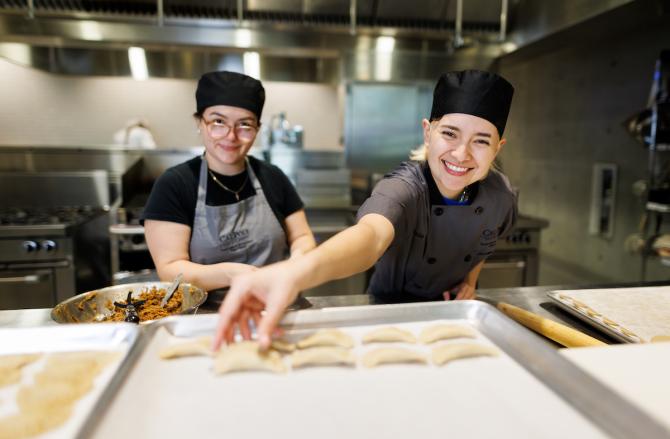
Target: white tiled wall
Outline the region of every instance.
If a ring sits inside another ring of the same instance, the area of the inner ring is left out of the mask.
[[[200,145],[191,114],[195,111],[195,94],[196,81],[177,79],[154,79],[139,81],[123,77],[87,77],[59,76],[13,64],[0,58],[0,145],[103,145],[112,143],[114,132],[123,126],[130,118],[143,117],[149,121],[159,148]],[[267,97],[262,119],[262,123],[269,123],[272,115],[280,111],[286,111],[288,120],[305,128],[305,149],[339,149],[342,132],[341,101],[335,86],[304,83],[264,82]]]

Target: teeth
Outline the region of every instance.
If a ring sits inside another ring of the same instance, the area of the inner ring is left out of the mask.
[[[468,168],[464,167],[459,167],[451,164],[445,161],[443,161],[443,162],[447,168],[455,172],[463,172],[467,171]]]

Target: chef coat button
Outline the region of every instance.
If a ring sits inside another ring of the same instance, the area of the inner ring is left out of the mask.
[[[432,257],[430,257],[427,259],[427,263],[430,264],[434,264],[436,262],[436,258]]]
[[[443,208],[439,207],[434,210],[435,215],[440,216],[442,215],[444,211]]]
[[[476,207],[474,212],[478,215],[482,213],[484,209],[482,208],[484,207],[479,206],[477,207]]]
[[[465,256],[464,259],[465,262],[470,262],[472,258],[473,257],[469,254]]]

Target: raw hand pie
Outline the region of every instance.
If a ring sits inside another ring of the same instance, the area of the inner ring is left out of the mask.
[[[364,335],[363,340],[362,338],[363,343],[388,342],[397,342],[416,343],[416,338],[411,332],[394,327],[385,327],[376,329]]]
[[[481,356],[498,356],[498,350],[490,346],[473,343],[465,343],[457,344],[453,343],[451,344],[446,344],[433,348],[432,353],[432,360],[434,364],[440,366],[457,359]]]
[[[290,353],[294,351],[295,349],[295,345],[286,341],[279,339],[272,341],[270,348],[274,350],[278,351],[282,353]]]
[[[424,344],[429,344],[440,340],[447,339],[457,338],[461,337],[466,338],[475,338],[476,334],[471,328],[464,326],[444,324],[431,326],[426,328],[420,333],[419,338],[420,342]]]
[[[190,356],[212,356],[213,352],[210,348],[212,341],[212,336],[204,336],[202,337],[180,342],[162,348],[159,353],[159,357],[164,360]]]
[[[348,348],[336,347],[331,346],[329,347],[316,347],[308,349],[296,351],[291,358],[292,365],[293,369],[310,366],[331,366],[336,365],[351,366],[356,362],[353,354]]]
[[[354,343],[353,339],[348,335],[337,329],[322,329],[307,337],[301,340],[297,343],[297,347],[300,349],[319,346],[337,346],[345,348],[349,348],[353,347]]]
[[[379,348],[368,352],[362,357],[362,362],[365,367],[372,368],[382,364],[397,363],[426,363],[426,357],[421,353],[413,350],[401,348],[388,348]]]
[[[285,372],[285,367],[278,352],[273,350],[261,351],[259,347],[259,343],[255,341],[241,341],[222,348],[216,358],[214,364],[214,370],[216,374],[222,374],[239,371],[268,371],[276,373],[281,373]]]

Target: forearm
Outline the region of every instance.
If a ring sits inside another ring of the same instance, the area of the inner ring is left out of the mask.
[[[172,280],[177,274],[182,273],[184,282],[191,283],[206,290],[210,290],[227,287],[229,286],[232,279],[235,275],[253,270],[255,267],[246,264],[227,262],[209,265],[198,264],[187,260],[177,260],[157,267],[157,271],[161,280],[166,281]]]
[[[344,278],[368,269],[379,259],[390,243],[390,239],[380,239],[374,228],[369,225],[360,223],[347,229],[328,240],[296,262],[298,274],[298,285],[301,290],[313,287],[334,279]]]
[[[482,260],[470,270],[463,280],[464,283],[466,283],[474,288],[476,288],[477,281],[480,273],[485,262],[485,260]]]
[[[292,257],[304,254],[308,252],[316,247],[316,243],[313,235],[310,233],[301,236],[297,238],[291,243],[290,250],[291,257]]]

